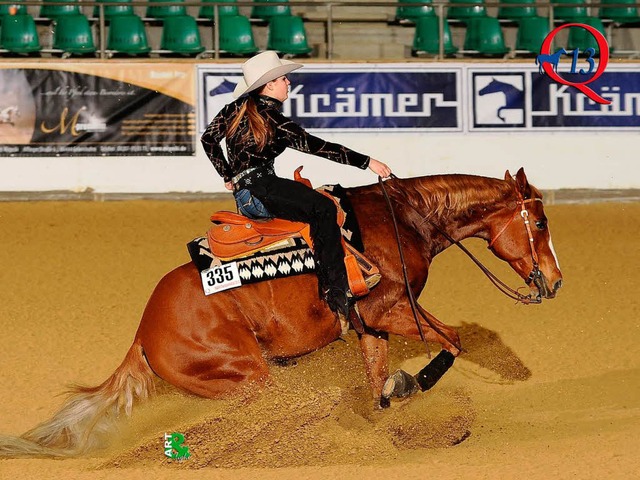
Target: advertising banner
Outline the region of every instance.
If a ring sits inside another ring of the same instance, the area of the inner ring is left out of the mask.
[[[635,65],[609,65],[604,73],[589,85],[611,104],[596,103],[574,86],[558,83],[543,73],[533,60],[528,64],[462,64],[409,66],[398,64],[370,65],[308,65],[290,74],[291,88],[288,99],[283,106],[283,113],[311,131],[439,132],[538,131],[607,129],[613,131],[640,129],[640,68]],[[198,111],[198,132],[202,132],[218,111],[233,99],[231,93],[240,78],[240,65],[200,66],[197,73]],[[579,75],[563,74],[568,83],[585,81]]]
[[[531,94],[533,99],[531,124],[532,128],[550,127],[556,129],[571,129],[588,127],[592,128],[617,130],[640,129],[640,67],[633,72],[611,66],[589,86],[605,99],[610,100],[611,104],[600,104],[592,101],[580,91],[570,86],[555,83],[547,76],[536,76],[532,82]],[[571,81],[580,81],[579,74],[564,76]]]
[[[0,153],[4,155],[27,156],[175,155],[194,155],[195,111],[193,65],[154,63],[147,64],[133,63],[129,65],[119,63],[74,63],[64,67],[54,64],[1,64],[0,69]]]
[[[292,84],[288,99],[283,106],[283,113],[307,129],[318,131],[460,131],[462,127],[461,68],[396,65],[332,65],[312,64],[288,75]],[[227,66],[200,66],[197,73],[199,105],[198,130],[202,132],[211,120],[223,106],[233,100],[231,93],[241,77],[240,65]]]
[[[541,74],[536,66],[509,67],[504,65],[492,65],[479,67],[469,66],[467,70],[467,87],[471,101],[468,107],[468,131],[508,130],[521,131],[612,131],[640,130],[640,68],[635,65],[609,65],[602,75],[589,84],[589,88],[611,103],[605,104],[595,102],[569,83],[579,84],[583,79],[580,74],[563,73],[563,78],[568,84],[559,84],[547,75]]]

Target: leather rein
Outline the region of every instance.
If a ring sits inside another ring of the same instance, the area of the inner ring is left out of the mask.
[[[428,317],[425,310],[418,304],[410,287],[396,218],[392,203],[388,194],[382,178],[378,176],[378,182],[382,191],[391,215],[402,265],[405,284],[410,305],[422,340],[425,344],[429,354],[429,348],[416,312],[420,314],[427,324],[451,344],[462,350],[460,346],[447,337]],[[424,218],[423,223],[428,222],[447,240],[462,250],[503,294],[523,304],[537,304],[542,302],[540,294],[535,298],[530,294],[526,296],[508,286],[484,265],[460,242],[454,239],[445,231],[428,218]],[[518,204],[521,210],[516,210],[512,216],[507,222],[489,242],[488,248],[492,247],[495,242],[515,219],[519,216],[523,219],[530,245],[533,265],[533,269],[526,281],[527,284],[542,278],[538,263],[538,256],[535,248],[533,236],[529,220],[529,215],[526,205],[536,201],[543,201],[538,198],[524,199],[518,191]],[[421,217],[423,216],[412,206],[408,204]],[[398,178],[392,174],[390,178]]]

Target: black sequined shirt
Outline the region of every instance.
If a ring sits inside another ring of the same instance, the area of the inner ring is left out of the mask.
[[[227,127],[248,97],[243,97],[225,106],[212,121],[201,137],[203,147],[212,164],[225,182],[230,182],[232,178],[248,168],[264,166],[273,166],[276,157],[282,153],[287,147],[303,152],[319,156],[338,163],[351,165],[364,169],[368,167],[370,158],[336,143],[327,142],[306,132],[303,128],[281,113],[282,102],[268,96],[254,95],[258,112],[271,122],[273,134],[265,147],[260,151],[252,138],[247,143],[240,140],[249,127],[246,116],[233,136],[226,139],[228,161],[224,155],[220,142],[226,137]]]

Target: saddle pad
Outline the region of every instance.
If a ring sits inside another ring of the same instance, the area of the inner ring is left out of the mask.
[[[228,261],[217,258],[210,250],[207,237],[198,237],[187,244],[188,251],[194,264],[203,278],[203,287],[207,295],[219,291],[257,282],[308,273],[316,271],[312,252],[301,238],[290,238],[248,257]],[[238,272],[238,280],[226,286],[221,286],[215,291],[207,291],[203,273],[219,267],[223,268],[228,265]]]

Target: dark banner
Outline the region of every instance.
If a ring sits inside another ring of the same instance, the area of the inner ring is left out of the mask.
[[[388,130],[401,131],[459,131],[462,127],[462,99],[460,94],[462,70],[424,67],[412,68],[396,66],[354,66],[335,67],[309,66],[290,74],[291,86],[288,100],[283,104],[283,113],[304,127],[311,130],[354,131]],[[200,110],[199,130],[203,131],[214,116],[223,106],[233,100],[231,93],[240,78],[240,68],[202,66],[198,75],[199,84]]]
[[[493,66],[487,67],[468,67],[472,116],[469,130],[568,131],[592,130],[613,131],[640,130],[640,68],[616,65],[608,67],[602,75],[586,85],[610,104],[597,103],[573,85],[560,84],[541,72],[538,68],[506,67]],[[587,77],[580,74],[565,73],[561,75],[565,82],[582,83]]]
[[[611,69],[588,85],[592,89],[604,98],[611,101],[609,105],[597,103],[591,100],[582,92],[571,86],[557,84],[545,75],[534,74],[532,81],[532,96],[533,100],[532,119],[532,127],[551,127],[560,128],[583,127],[613,128],[622,127],[640,127],[640,71],[631,72],[617,71]],[[562,77],[571,82],[581,82],[585,79],[579,74],[566,74]]]
[[[137,66],[130,71],[121,65],[117,67],[123,74],[118,74],[111,65],[87,66],[83,71],[37,68],[0,68],[0,152],[6,155],[29,156],[170,155],[194,155],[195,113],[193,103],[173,96],[171,90],[162,87],[175,73],[175,65],[169,70],[152,66]],[[193,76],[186,69],[180,77],[180,81]]]
[[[414,72],[396,71],[392,72],[343,72],[337,75],[331,72],[293,73],[291,90],[288,101],[284,108],[284,113],[310,129],[458,129],[458,111],[460,103],[457,93],[457,72],[434,72],[420,71]]]

